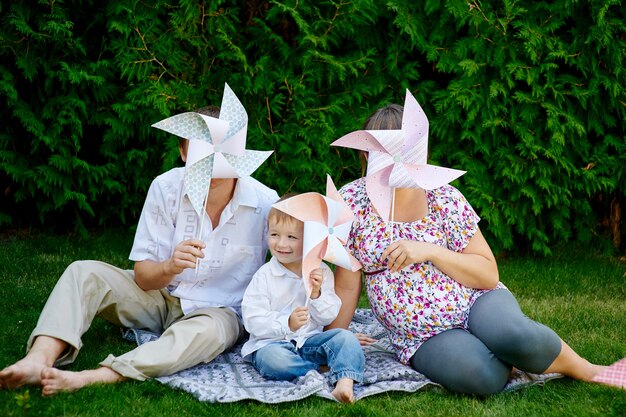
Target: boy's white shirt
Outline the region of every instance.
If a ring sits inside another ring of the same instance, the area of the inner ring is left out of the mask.
[[[243,177],[238,179],[233,197],[223,211],[218,226],[212,230],[210,219],[205,218],[202,239],[206,245],[204,251],[205,257],[200,263],[197,277],[194,269],[187,269],[177,276],[168,288],[171,294],[180,298],[182,311],[186,314],[203,307],[228,307],[240,314],[240,305],[245,289],[256,270],[263,265],[267,251],[267,215],[271,206],[278,197],[276,192],[251,177]],[[134,261],[150,260],[160,262],[171,257],[177,244],[184,240],[196,238],[200,220],[185,193],[183,182],[185,168],[175,168],[155,178],[149,189],[137,229],[133,246],[129,258]]]
[[[249,355],[264,346],[277,341],[294,341],[297,347],[301,347],[308,338],[323,331],[323,327],[335,319],[340,309],[341,301],[334,291],[334,275],[330,268],[323,262],[320,267],[324,277],[321,287],[321,293],[318,299],[308,299],[309,321],[296,332],[290,331],[288,323],[289,317],[295,308],[307,305],[307,297],[302,278],[287,269],[273,257],[270,261],[261,267],[255,274],[244,295],[242,305],[243,322],[246,329],[250,334],[250,338],[242,348],[241,354],[244,359],[249,360]]]

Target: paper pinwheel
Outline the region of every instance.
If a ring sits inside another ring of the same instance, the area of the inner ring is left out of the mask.
[[[355,216],[339,194],[331,178],[327,176],[326,196],[313,192],[306,193],[294,196],[274,204],[273,207],[286,213],[304,222],[303,247],[302,274],[308,296],[310,292],[309,276],[311,271],[319,267],[323,260],[353,271],[360,269],[362,265],[346,250],[345,245]]]
[[[466,172],[427,164],[428,142],[428,120],[420,105],[407,88],[402,121],[402,128],[398,130],[361,130],[350,133],[333,142],[331,145],[359,149],[368,152],[368,164],[366,178],[366,192],[377,212],[385,220],[389,220],[393,197],[395,188],[420,188],[430,190],[446,184],[463,175]]]
[[[598,374],[591,379],[596,382],[620,388],[626,389],[626,358],[624,358],[619,361],[609,366]]]
[[[245,150],[248,118],[247,114],[243,106],[229,86],[225,84],[219,119],[194,112],[183,113],[170,117],[152,125],[152,126],[189,140],[189,145],[187,153],[184,179],[186,192],[195,210],[202,218],[211,178],[236,178],[249,175],[253,172],[270,156],[273,151]]]

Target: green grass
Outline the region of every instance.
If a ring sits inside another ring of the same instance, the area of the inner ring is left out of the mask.
[[[387,393],[369,397],[347,407],[318,397],[276,405],[268,405],[249,401],[226,404],[201,403],[186,393],[174,390],[153,381],[89,387],[73,394],[65,394],[42,399],[40,389],[32,387],[15,391],[0,391],[0,416],[192,416],[204,415],[253,416],[426,416],[451,416],[462,415],[491,416],[626,416],[626,391],[561,378],[546,384],[482,399],[454,395],[438,389],[416,393]],[[500,260],[501,279],[515,294],[527,315],[553,328],[580,354],[597,363],[608,364],[626,356],[626,263],[596,254],[591,250],[565,247],[548,259],[525,257]],[[0,239],[0,327],[0,368],[23,357],[25,342],[52,287],[67,265],[77,259],[98,259],[124,267],[133,267],[127,258],[132,240],[132,233],[115,231],[96,236],[89,240],[41,235],[14,237]],[[77,361],[66,369],[79,370],[95,367],[109,353],[119,354],[133,347],[122,339],[116,327],[97,319],[84,338],[85,345]]]

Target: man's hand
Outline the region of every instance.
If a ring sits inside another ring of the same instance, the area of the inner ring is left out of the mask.
[[[321,294],[321,286],[324,279],[321,267],[311,271],[310,276],[311,295],[310,296],[311,299],[318,299]]]
[[[204,258],[204,254],[201,250],[205,248],[205,244],[201,240],[192,239],[181,242],[176,246],[173,254],[166,264],[166,274],[178,275],[188,268],[196,268],[196,260]]]
[[[288,321],[289,327],[292,332],[295,332],[305,324],[307,323],[309,315],[308,308],[303,306],[295,308],[291,314]]]

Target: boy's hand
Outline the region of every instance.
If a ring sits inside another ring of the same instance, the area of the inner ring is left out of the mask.
[[[321,294],[321,285],[324,279],[322,271],[320,268],[318,268],[311,271],[310,276],[311,295],[310,296],[311,299],[318,299]]]
[[[172,256],[166,264],[166,272],[173,275],[177,275],[183,272],[187,268],[195,268],[197,259],[205,257],[202,251],[205,247],[205,243],[200,240],[193,239],[180,242],[175,248]]]
[[[289,328],[293,332],[297,331],[300,328],[307,323],[309,314],[307,307],[301,306],[295,308],[291,314],[288,321]]]

